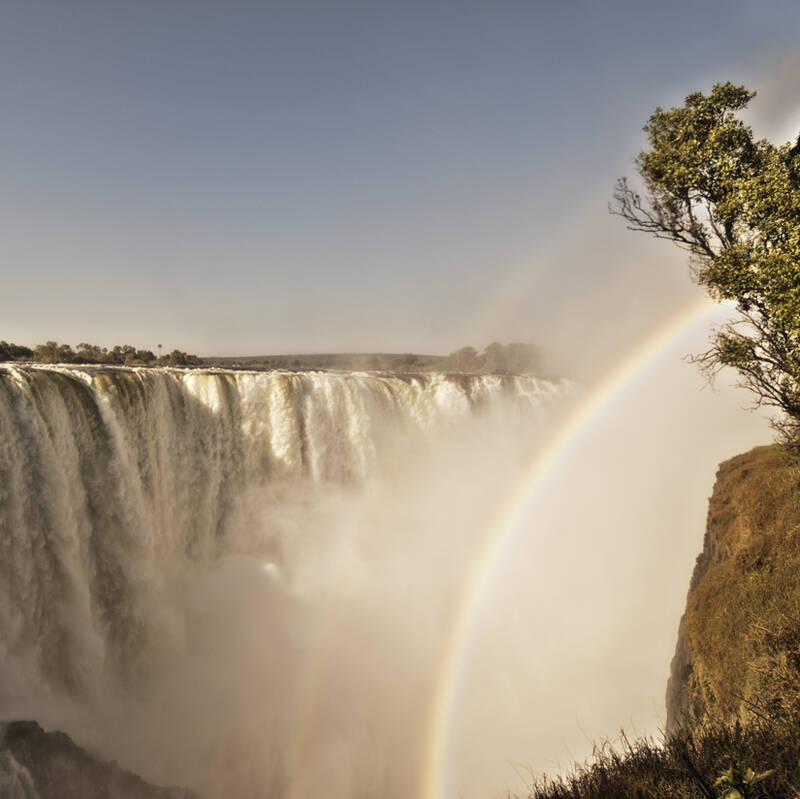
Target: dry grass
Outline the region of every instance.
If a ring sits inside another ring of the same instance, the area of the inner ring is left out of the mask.
[[[626,742],[620,747],[604,746],[591,762],[577,768],[570,776],[554,780],[544,779],[531,786],[529,799],[691,799],[729,796],[730,785],[720,784],[720,778],[729,768],[744,773],[748,768],[766,776],[755,784],[740,787],[741,799],[796,799],[800,794],[800,737],[795,732],[800,726],[800,713],[796,711],[785,718],[755,719],[747,724],[709,724],[690,732],[683,731],[660,743],[650,740]]]

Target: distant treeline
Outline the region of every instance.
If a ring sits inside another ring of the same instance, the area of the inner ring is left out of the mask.
[[[400,372],[453,372],[515,374],[542,373],[538,350],[531,344],[518,343],[502,344],[494,342],[480,352],[473,347],[464,347],[448,355],[434,355],[407,353],[329,353],[232,357],[214,357],[202,359],[206,365],[230,368],[249,368],[303,370],[344,370]]]
[[[131,345],[117,345],[110,349],[82,342],[74,349],[69,345],[51,341],[30,348],[26,346],[0,341],[0,361],[31,361],[43,363],[61,363],[88,364],[170,366],[200,366],[204,363],[198,356],[186,353],[176,349],[165,355],[157,356],[150,350],[138,349]]]
[[[276,355],[225,357],[210,357],[202,359],[206,365],[227,368],[306,370],[369,371],[409,372],[447,371],[447,356],[436,355],[376,353],[317,353],[313,354]]]
[[[165,366],[212,366],[234,368],[309,370],[355,370],[401,372],[459,372],[493,374],[540,374],[541,367],[537,349],[532,344],[518,343],[502,344],[495,341],[480,352],[473,347],[463,347],[446,356],[408,353],[397,354],[381,353],[343,353],[203,358],[175,349],[163,356],[157,356],[151,350],[138,349],[131,345],[118,345],[109,349],[83,342],[74,349],[69,345],[51,341],[31,347],[0,341],[0,361],[29,361],[48,363]]]

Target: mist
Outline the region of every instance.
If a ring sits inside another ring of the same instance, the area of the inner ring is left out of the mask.
[[[703,349],[711,321],[725,319],[725,309],[714,311],[682,332],[612,393],[612,399],[592,412],[537,484],[531,486],[524,513],[507,533],[464,657],[469,664],[459,687],[459,700],[451,726],[446,795],[502,795],[503,786],[521,792],[534,775],[559,773],[590,756],[595,745],[617,740],[623,727],[628,736],[659,735],[665,723],[664,693],[694,560],[702,547],[707,505],[719,461],[772,439],[766,418],[743,408],[746,400],[723,375],[713,390],[682,356]],[[465,773],[464,764],[471,764],[476,774]]]
[[[227,398],[230,375],[79,373],[110,407],[102,412],[115,439],[110,471],[121,473],[95,498],[95,482],[71,463],[76,443],[87,451],[87,430],[64,414],[62,402],[94,412],[80,381],[50,383],[49,369],[11,373],[24,397],[27,385],[41,385],[34,398],[2,406],[3,432],[11,437],[2,464],[18,471],[3,526],[23,529],[33,542],[26,554],[8,551],[3,602],[5,638],[0,706],[5,717],[36,718],[50,728],[65,730],[90,751],[116,760],[155,783],[187,785],[207,797],[306,796],[323,790],[333,797],[423,795],[431,719],[448,633],[473,557],[516,475],[550,433],[551,426],[571,400],[571,387],[521,379],[476,378],[465,383],[478,405],[471,409],[459,381],[425,383],[361,376],[357,394],[350,377],[238,375],[239,399]],[[58,546],[43,563],[35,541],[49,534],[40,517],[28,517],[19,503],[29,489],[28,447],[47,462],[39,484],[56,508],[74,507],[74,521],[62,509]],[[273,407],[268,424],[254,412],[270,385],[314,386],[297,417]],[[314,473],[276,474],[281,461],[261,466],[265,434],[283,460],[304,440]],[[62,432],[52,444],[20,438],[13,425],[37,425],[35,407]],[[198,509],[183,507],[185,492],[205,472],[210,499]],[[191,425],[166,393],[182,387]],[[123,522],[92,510],[97,502],[121,507]],[[88,537],[87,524],[111,540],[105,544]],[[401,407],[386,403],[388,388],[403,400]],[[225,513],[213,523],[218,491]],[[187,448],[186,435],[198,436],[199,449]],[[292,419],[302,419],[308,431],[299,434]],[[43,620],[27,608],[31,602],[46,614]],[[139,400],[124,387],[141,385]],[[92,573],[108,569],[109,584]],[[335,424],[350,425],[344,440]],[[228,428],[238,418],[242,433]],[[132,528],[124,519],[139,516]]]
[[[533,773],[555,773],[590,754],[594,743],[624,727],[630,733],[655,734],[662,725],[666,676],[692,563],[701,543],[706,502],[717,461],[769,438],[765,419],[741,411],[740,398],[723,383],[715,395],[679,356],[703,342],[714,312],[702,316],[652,356],[565,440],[539,480],[527,487],[519,485],[581,407],[593,407],[592,385],[541,383],[529,401],[498,394],[470,413],[462,395],[448,390],[437,416],[419,405],[423,429],[379,413],[351,428],[341,455],[323,427],[313,428],[318,478],[276,479],[244,489],[224,512],[224,534],[210,550],[182,507],[174,508],[182,525],[148,556],[146,543],[124,553],[136,624],[133,648],[120,649],[99,619],[87,624],[79,607],[58,611],[71,641],[55,662],[56,674],[74,674],[66,684],[31,651],[7,643],[0,699],[4,717],[32,717],[157,783],[187,785],[207,797],[307,796],[323,791],[336,799],[359,796],[429,797],[432,766],[444,796],[482,797],[522,789]],[[487,582],[477,593],[472,576],[494,540],[499,548]],[[212,391],[194,424],[227,425]],[[434,730],[443,684],[451,692],[442,736]],[[521,487],[525,507],[514,526],[502,523],[510,503],[518,505]],[[163,458],[179,443],[161,422]],[[454,630],[462,623],[467,632],[449,666]],[[156,518],[141,534],[156,542],[165,535]],[[372,450],[377,458],[358,478],[353,465]],[[178,467],[164,461],[165,474],[175,472],[176,503],[183,483]],[[192,557],[181,556],[185,535],[198,536]],[[224,449],[207,468],[231,468]],[[40,600],[47,607],[59,597],[45,586]],[[316,410],[305,423],[327,424]],[[184,470],[203,468],[183,455]],[[355,406],[340,419],[355,425]],[[473,597],[469,618],[462,619],[465,601]]]

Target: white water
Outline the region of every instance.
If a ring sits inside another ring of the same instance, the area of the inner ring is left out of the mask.
[[[530,378],[432,375],[423,376],[0,366],[0,717],[35,717],[154,780],[188,785],[211,796],[376,796],[409,799],[414,795],[434,666],[462,571],[510,476],[563,395],[564,388]]]
[[[9,752],[5,752],[0,757],[0,795],[6,799],[40,799],[32,778],[28,770],[19,764]],[[0,734],[3,734],[2,724],[0,726]]]

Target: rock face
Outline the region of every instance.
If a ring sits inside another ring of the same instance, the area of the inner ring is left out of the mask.
[[[5,799],[198,799],[186,790],[151,786],[137,776],[118,767],[116,763],[96,760],[79,747],[65,733],[44,731],[35,721],[15,721],[0,724],[0,798]]]
[[[771,705],[797,686],[800,673],[800,465],[778,447],[760,447],[721,464],[710,503],[703,549],[697,560],[690,585],[666,692],[667,731],[709,720],[730,721]]]
[[[715,492],[710,501],[702,552],[697,557],[689,588],[687,599],[687,608],[679,623],[678,637],[675,653],[672,659],[666,693],[667,731],[672,732],[684,724],[705,716],[707,711],[695,673],[695,652],[690,644],[687,631],[689,608],[696,591],[712,564],[720,562],[721,557],[716,542],[717,538],[713,531],[712,514],[717,488],[730,462],[725,462],[720,467],[716,476]]]

